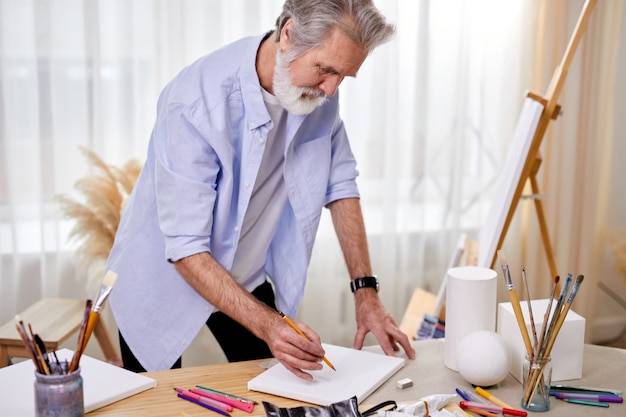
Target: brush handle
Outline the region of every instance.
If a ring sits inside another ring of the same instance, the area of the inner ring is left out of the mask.
[[[85,349],[88,343],[90,337],[99,319],[100,314],[96,311],[92,311],[89,316],[89,317],[83,341],[81,348],[81,355]]]
[[[531,357],[533,353],[533,349],[527,330],[522,311],[521,310],[519,299],[515,290],[512,289],[508,291],[509,299],[513,308],[518,325],[526,348],[527,354]]]
[[[80,359],[87,345],[92,332],[97,322],[99,317],[99,313],[93,311],[90,311],[83,329],[82,328],[79,334],[79,338],[76,351],[69,366],[68,370],[70,373],[75,371],[79,365]]]

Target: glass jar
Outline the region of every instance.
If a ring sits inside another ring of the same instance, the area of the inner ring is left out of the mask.
[[[35,407],[36,417],[84,417],[83,382],[80,372],[80,367],[77,370],[69,374],[55,374],[47,375],[35,372],[35,380],[34,384],[35,396]]]
[[[523,379],[523,387],[521,405],[526,410],[538,412],[548,411],[550,408],[550,391],[552,371],[551,357],[542,357],[536,358],[526,355],[523,364],[523,369],[522,373]]]

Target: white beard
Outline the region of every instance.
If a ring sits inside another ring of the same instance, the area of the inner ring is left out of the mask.
[[[276,62],[273,79],[273,89],[274,94],[281,104],[288,112],[298,115],[303,115],[311,113],[314,109],[325,102],[326,96],[321,92],[311,88],[294,86],[291,81],[291,75],[289,67],[289,62],[285,56],[279,49],[276,55]]]

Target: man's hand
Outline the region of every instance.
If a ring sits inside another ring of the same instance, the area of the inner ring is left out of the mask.
[[[266,342],[275,358],[298,377],[308,380],[313,380],[313,376],[304,371],[322,369],[321,360],[325,353],[321,345],[319,336],[306,324],[298,322],[298,326],[306,337],[300,335],[285,322],[277,312],[257,299],[238,284],[230,275],[209,253],[203,252],[181,259],[175,263],[177,270],[198,293],[224,313],[248,329],[256,336]]]
[[[304,370],[320,370],[323,368],[322,359],[325,354],[319,336],[308,326],[301,322],[294,322],[300,330],[304,333],[305,337],[301,335],[295,330],[277,314],[279,320],[275,325],[271,326],[269,336],[266,341],[275,358],[279,361],[292,373],[301,378],[309,381],[313,381],[313,376]]]
[[[355,292],[357,330],[354,341],[354,349],[362,349],[364,340],[368,332],[372,332],[378,341],[385,354],[392,355],[399,351],[399,345],[403,348],[409,359],[415,359],[415,352],[410,343],[409,339],[398,327],[395,321],[382,304],[374,288],[362,288]]]

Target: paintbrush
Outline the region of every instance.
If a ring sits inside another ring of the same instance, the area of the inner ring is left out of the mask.
[[[16,329],[24,345],[29,356],[32,360],[34,364],[37,371],[41,374],[45,374],[45,371],[38,356],[35,348],[34,343],[30,338],[26,329],[24,323],[18,315],[15,316],[16,325]]]
[[[547,307],[546,311],[544,315],[542,326],[539,337],[538,344],[535,351],[534,360],[538,359],[542,351],[546,351],[543,347],[544,340],[546,336],[549,318],[550,316],[552,304],[556,294],[556,292],[560,278],[561,277],[557,275],[554,280],[550,298]]]
[[[568,273],[566,277],[565,283],[562,287],[554,312],[550,320],[546,333],[543,344],[539,353],[539,357],[546,357],[545,352],[548,341],[552,338],[554,331],[555,326],[562,309],[563,305],[566,300],[567,295],[569,291],[572,281],[572,274]]]
[[[526,276],[526,272],[523,264],[521,267],[523,282],[525,287],[526,293],[526,297],[527,305],[529,312],[531,327],[533,338],[534,347],[533,354],[538,350],[538,342],[536,329],[532,306],[531,296],[529,290],[528,282]]]
[[[566,301],[562,310],[558,317],[554,327],[554,330],[551,336],[548,340],[545,351],[545,357],[549,356],[556,339],[565,319],[570,309],[575,297],[584,278],[584,275],[578,275],[576,280],[572,287],[571,291],[569,292],[567,301]]]
[[[117,273],[109,270],[104,277],[101,286],[90,311],[85,330],[84,335],[78,346],[78,359],[82,355],[88,343],[90,337],[99,319],[100,313],[106,301],[112,290],[117,278]],[[72,363],[72,371],[76,369],[79,363]]]
[[[568,274],[565,285],[563,287],[554,313],[549,331],[540,355],[541,358],[546,358],[550,356],[554,344],[565,319],[570,309],[575,297],[584,278],[584,275],[578,275],[576,280],[568,294],[568,291],[572,281],[571,274]],[[523,404],[528,404],[531,398],[533,392],[535,392],[539,386],[540,382],[543,377],[543,365],[538,369],[531,369],[529,377],[529,383],[524,394],[523,400]],[[565,294],[567,294],[567,300],[565,301]],[[562,305],[562,308],[558,305]]]
[[[67,370],[68,373],[74,372],[78,367],[81,355],[83,351],[81,348],[84,342],[89,317],[92,307],[92,299],[85,300],[86,301],[80,328],[78,334],[77,347],[71,360]]]
[[[502,250],[498,250],[498,253],[502,270],[507,288],[510,301],[525,345],[527,354],[532,357],[533,351],[532,344],[530,340],[521,308],[518,296],[515,290],[515,287],[512,280],[506,258]]]

